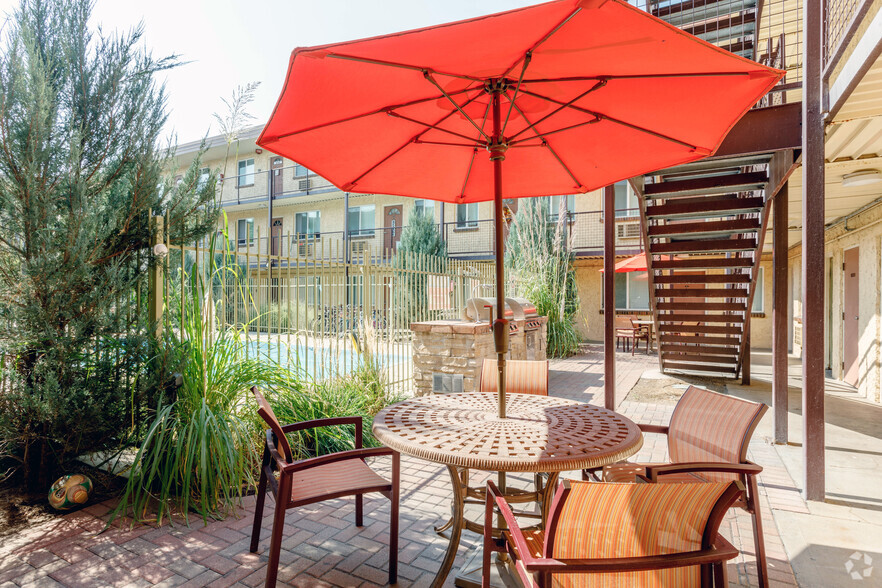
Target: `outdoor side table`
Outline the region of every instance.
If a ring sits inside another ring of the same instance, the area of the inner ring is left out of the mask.
[[[402,453],[447,466],[453,489],[453,521],[450,540],[445,557],[432,585],[441,587],[453,564],[464,527],[480,532],[483,527],[464,518],[464,499],[467,491],[459,471],[465,468],[487,471],[549,473],[542,500],[544,513],[560,472],[599,467],[625,459],[638,451],[644,442],[637,424],[619,414],[599,407],[567,399],[537,395],[507,394],[506,419],[499,419],[496,393],[473,392],[453,394],[440,394],[418,397],[389,406],[378,413],[373,422],[373,434],[381,443]]]

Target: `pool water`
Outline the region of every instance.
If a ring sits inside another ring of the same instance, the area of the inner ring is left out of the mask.
[[[314,347],[303,342],[288,344],[284,342],[264,341],[249,341],[248,346],[249,357],[267,358],[293,370],[304,371],[310,377],[322,377],[334,375],[344,375],[352,372],[364,363],[364,356],[348,346],[341,345],[337,347]],[[378,353],[373,357],[386,369],[411,361],[408,346],[401,346],[407,349],[407,353]]]

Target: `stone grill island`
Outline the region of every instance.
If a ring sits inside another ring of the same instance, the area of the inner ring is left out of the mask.
[[[411,329],[414,333],[412,354],[415,395],[419,396],[434,393],[475,391],[483,359],[496,359],[493,336],[489,317],[496,316],[495,299],[478,297],[468,300],[462,314],[462,320],[443,320],[411,323]],[[546,360],[547,317],[538,315],[533,304],[522,298],[507,298],[505,313],[510,322],[510,349],[506,359],[519,360]]]

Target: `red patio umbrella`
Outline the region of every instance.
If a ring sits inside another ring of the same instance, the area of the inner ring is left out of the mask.
[[[499,362],[499,415],[504,417],[504,357],[508,344],[508,325],[504,317],[502,199],[582,193],[643,173],[700,159],[713,153],[734,123],[780,80],[783,73],[712,46],[620,0],[560,0],[531,7],[423,29],[293,51],[283,91],[257,144],[306,166],[346,191],[393,194],[459,203],[495,201],[498,317],[493,326]]]

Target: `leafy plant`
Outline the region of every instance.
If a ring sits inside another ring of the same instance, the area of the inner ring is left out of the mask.
[[[447,252],[446,244],[442,239],[436,223],[431,215],[414,212],[409,217],[408,225],[403,229],[393,264],[396,269],[395,276],[397,284],[394,293],[397,311],[395,315],[400,323],[399,327],[407,327],[411,322],[429,319],[429,274],[434,272],[441,273],[445,271]]]
[[[565,231],[566,215],[559,215],[556,222],[551,221],[547,201],[543,199],[524,199],[511,223],[505,262],[508,271],[509,282],[517,285],[518,291],[535,305],[539,314],[547,316],[547,352],[550,357],[566,357],[578,351],[580,338],[575,325],[575,317],[578,311],[578,299],[572,253],[566,248]]]

